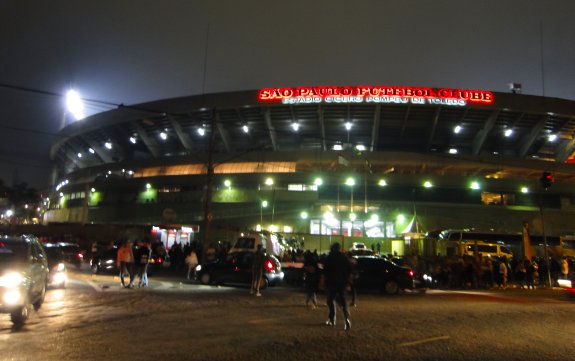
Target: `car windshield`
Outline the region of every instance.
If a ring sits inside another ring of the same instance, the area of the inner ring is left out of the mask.
[[[65,257],[64,256],[61,250],[56,247],[45,247],[45,250],[47,254],[49,260],[56,261],[61,260]]]
[[[0,240],[0,263],[4,263],[22,261],[26,259],[27,253],[27,248],[25,243],[21,242],[15,242],[7,240]]]

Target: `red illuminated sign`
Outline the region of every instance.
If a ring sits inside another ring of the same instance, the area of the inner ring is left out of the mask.
[[[431,88],[384,86],[318,86],[316,87],[278,88],[264,88],[259,91],[258,98],[259,102],[280,102],[286,104],[313,103],[398,103],[429,104],[463,106],[468,103],[485,104],[491,104],[494,100],[493,92],[480,90],[467,90],[443,88],[439,89]]]

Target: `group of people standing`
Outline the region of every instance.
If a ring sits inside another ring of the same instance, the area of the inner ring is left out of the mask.
[[[116,264],[120,272],[119,273],[120,281],[123,288],[134,288],[134,283],[137,274],[138,277],[138,288],[148,286],[147,270],[152,254],[151,244],[149,240],[138,241],[135,245],[131,240],[127,239],[122,241],[120,248],[118,250]],[[126,277],[127,277],[130,282],[126,283]]]

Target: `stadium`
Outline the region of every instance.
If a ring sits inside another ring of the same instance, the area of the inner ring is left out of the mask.
[[[432,230],[465,229],[520,233],[525,222],[534,234],[570,235],[574,233],[575,199],[575,167],[571,163],[575,147],[575,102],[556,98],[478,90],[382,86],[320,86],[312,87],[274,88],[183,97],[121,107],[88,117],[63,128],[51,150],[54,189],[45,205],[43,224],[111,224],[150,228],[170,242],[197,239],[208,242],[231,239],[246,230],[266,230],[304,241],[309,248],[325,249],[332,239],[361,240],[368,244],[383,242],[386,251],[405,252],[405,247],[419,247],[412,239]]]

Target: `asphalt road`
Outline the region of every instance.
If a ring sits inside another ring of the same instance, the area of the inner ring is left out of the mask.
[[[299,360],[569,360],[575,356],[575,300],[568,298],[559,290],[433,291],[386,296],[374,293],[360,293],[358,307],[351,308],[352,330],[345,332],[340,318],[334,327],[324,325],[327,309],[323,303],[315,311],[304,306],[305,296],[301,289],[281,286],[265,290],[262,297],[251,296],[246,288],[203,286],[181,279],[161,276],[150,278],[150,287],[141,289],[122,289],[117,278],[76,272],[72,274],[66,290],[49,290],[44,306],[20,329],[13,329],[8,315],[0,315],[0,360]],[[323,294],[318,294],[319,300],[323,302]]]

